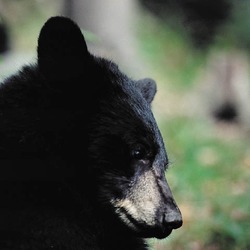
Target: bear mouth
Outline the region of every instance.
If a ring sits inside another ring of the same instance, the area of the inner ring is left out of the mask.
[[[158,239],[163,239],[167,237],[172,233],[172,229],[164,227],[162,227],[159,229],[156,228],[154,233],[155,235],[154,237]]]
[[[162,239],[167,237],[171,234],[172,230],[173,229],[163,224],[150,225],[143,221],[138,220],[131,216],[126,209],[120,209],[119,212],[119,216],[122,221],[131,229],[132,229],[134,233],[136,233],[138,237],[147,238],[153,238]]]
[[[163,239],[167,237],[172,233],[172,229],[161,226],[150,227],[144,226],[138,234],[140,237],[145,238],[154,238],[152,237],[159,239]]]

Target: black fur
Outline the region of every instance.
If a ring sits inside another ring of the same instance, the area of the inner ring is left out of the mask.
[[[115,213],[110,200],[115,197],[122,198],[133,181],[140,177],[140,171],[146,171],[139,165],[135,167],[135,156],[159,162],[159,172],[164,173],[167,162],[163,141],[150,108],[156,89],[154,81],[147,79],[136,82],[120,72],[117,65],[105,59],[93,56],[88,51],[82,34],[76,24],[64,17],[53,17],[46,22],[41,31],[38,41],[38,57],[37,64],[24,67],[21,71],[7,79],[0,86],[0,248],[8,250],[29,249],[43,250],[48,249],[82,250],[117,249],[146,249],[143,231],[138,234],[126,226]],[[154,237],[154,230],[150,229],[148,236],[145,228],[145,236]],[[137,151],[137,146],[143,144],[144,148]]]
[[[0,15],[0,55],[5,53],[10,49],[10,45],[9,36],[8,27],[7,27],[5,22],[4,21]]]

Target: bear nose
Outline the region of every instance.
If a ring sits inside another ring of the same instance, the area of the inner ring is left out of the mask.
[[[163,225],[164,225],[169,228],[174,229],[180,228],[181,227],[183,223],[181,214],[178,208],[175,210],[173,210],[169,212],[164,214],[163,219]]]

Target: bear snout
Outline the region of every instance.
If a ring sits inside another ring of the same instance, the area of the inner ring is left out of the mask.
[[[173,229],[177,229],[181,227],[183,223],[181,214],[179,209],[176,207],[175,209],[170,212],[164,214],[162,222],[163,226]]]
[[[158,225],[156,225],[154,232],[154,236],[159,239],[162,239],[170,235],[172,231],[173,230],[178,228],[182,226],[183,223],[181,213],[177,206],[176,208],[170,211],[164,213],[164,212],[158,215]]]

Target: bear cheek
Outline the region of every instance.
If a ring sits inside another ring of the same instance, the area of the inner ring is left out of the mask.
[[[161,205],[161,196],[158,190],[155,178],[152,170],[146,170],[140,177],[137,181],[133,183],[129,189],[125,198],[119,199],[114,199],[111,201],[114,207],[116,212],[119,216],[129,227],[138,232],[141,232],[142,228],[149,227],[154,227],[157,223],[157,213]]]

